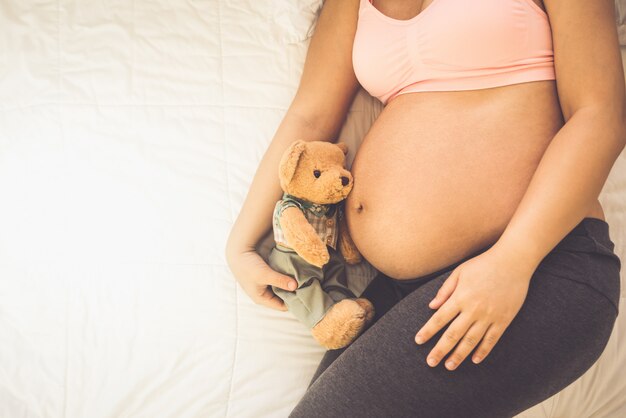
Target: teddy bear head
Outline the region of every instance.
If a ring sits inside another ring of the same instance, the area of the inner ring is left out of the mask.
[[[293,196],[318,204],[327,204],[338,203],[347,197],[353,186],[353,178],[351,174],[345,167],[345,158],[349,147],[344,143],[334,143],[323,141],[312,141],[296,140],[286,149],[281,159],[279,167],[279,174],[280,184],[283,191]]]

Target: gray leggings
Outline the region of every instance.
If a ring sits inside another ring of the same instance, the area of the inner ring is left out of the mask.
[[[305,394],[289,417],[351,417],[486,418],[511,417],[549,398],[579,378],[595,363],[605,348],[617,317],[620,291],[620,258],[613,252],[614,245],[609,236],[609,225],[599,218],[584,218],[542,261],[532,277],[527,296],[522,307],[487,357],[477,365],[471,362],[471,354],[452,372],[444,367],[445,358],[435,367],[428,366],[424,359],[446,330],[447,325],[422,345],[415,344],[413,337],[435,311],[427,306],[454,268],[463,261],[485,251],[488,247],[439,271],[408,281],[395,280],[379,273],[363,293],[376,307],[375,322],[347,348],[327,351]]]

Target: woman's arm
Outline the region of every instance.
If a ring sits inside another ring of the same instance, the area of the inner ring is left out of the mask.
[[[587,1],[583,0],[544,0],[552,28],[557,86],[560,103],[566,123],[555,136],[543,156],[524,196],[502,235],[493,247],[505,257],[516,259],[527,266],[532,273],[541,261],[572,228],[581,221],[598,197],[616,160],[626,144],[626,111],[624,74],[615,22],[614,0]]]
[[[329,141],[333,138],[330,133],[317,128],[290,108],[287,112],[262,158],[257,168],[240,212],[231,229],[226,246],[226,257],[243,249],[254,250],[255,246],[271,227],[273,207],[283,194],[279,183],[278,170],[280,160],[285,149],[296,139]]]
[[[552,27],[559,98],[566,123],[555,136],[543,156],[525,194],[503,234],[490,249],[454,268],[429,305],[435,312],[418,332],[415,338],[417,345],[426,342],[444,326],[452,321],[428,355],[428,364],[434,367],[451,351],[445,366],[452,371],[475,349],[472,361],[478,364],[489,354],[523,305],[534,273],[542,259],[582,220],[599,194],[616,159],[625,146],[626,137],[625,116],[625,83],[615,23],[613,0],[544,0]]]
[[[333,141],[340,129],[358,86],[352,67],[351,55],[358,10],[358,1],[327,0],[324,4],[308,49],[299,88],[285,116],[277,130],[259,165],[239,215],[233,227],[228,240],[227,249],[253,248],[271,226],[271,218],[273,207],[282,194],[277,173],[280,159],[285,149],[296,139]]]
[[[297,139],[335,141],[358,87],[358,82],[353,72],[351,56],[359,4],[358,0],[326,0],[319,16],[314,34],[310,42],[299,87],[293,100],[263,157],[258,167],[240,212],[230,232],[225,249],[227,261],[236,278],[255,302],[272,308],[284,310],[283,302],[268,289],[268,284],[289,290],[288,283],[296,281],[269,268],[254,251],[257,243],[271,229],[273,208],[282,195],[278,175],[279,162],[284,151]]]

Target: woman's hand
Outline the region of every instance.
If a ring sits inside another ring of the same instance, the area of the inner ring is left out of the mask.
[[[288,291],[294,291],[297,287],[296,279],[280,273],[272,269],[252,247],[251,249],[239,250],[231,251],[227,257],[229,266],[233,274],[243,289],[255,303],[270,308],[282,311],[288,310],[282,299],[275,295],[269,286],[273,285]]]
[[[427,363],[432,367],[436,366],[445,355],[456,346],[446,363],[447,370],[454,370],[481,341],[471,361],[477,364],[487,356],[519,311],[525,300],[532,275],[535,269],[528,263],[522,262],[493,247],[457,266],[443,284],[434,299],[430,302],[429,307],[437,310],[422,328],[418,332],[415,339],[418,344],[425,342],[452,320],[452,322],[427,357]]]

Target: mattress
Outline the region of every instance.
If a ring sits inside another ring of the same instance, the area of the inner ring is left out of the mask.
[[[300,399],[324,352],[290,312],[279,312],[254,304],[237,284],[225,261],[224,243],[239,212],[259,162],[294,95],[322,0],[193,0],[183,1],[5,0],[0,3],[0,299],[0,417],[20,418],[215,417],[285,417]],[[602,357],[584,376],[556,395],[518,416],[522,417],[626,417],[626,320],[622,314]],[[614,167],[601,196],[618,254],[626,261],[626,157],[622,154]],[[348,166],[381,106],[362,89],[354,102],[339,137],[350,146]],[[364,288],[376,272],[369,263],[348,267],[349,278]],[[266,257],[273,240],[270,232],[259,244],[259,252]]]

